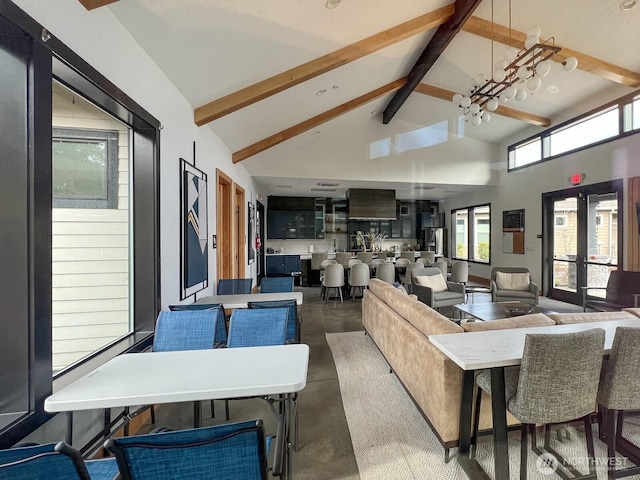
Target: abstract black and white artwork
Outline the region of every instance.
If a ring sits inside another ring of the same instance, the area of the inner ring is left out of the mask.
[[[256,255],[255,246],[256,245],[255,238],[255,207],[250,201],[248,204],[248,264],[252,264],[255,260]]]
[[[181,199],[182,203],[181,210],[181,300],[208,287],[208,220],[207,197],[207,175],[183,159],[180,159]]]

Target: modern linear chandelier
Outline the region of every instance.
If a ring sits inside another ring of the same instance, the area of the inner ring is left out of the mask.
[[[514,100],[519,102],[524,100],[530,92],[535,92],[541,87],[543,78],[547,77],[551,69],[552,62],[562,63],[565,72],[571,72],[577,68],[578,60],[574,57],[568,57],[563,62],[559,62],[554,58],[561,48],[555,45],[554,36],[542,42],[540,38],[541,30],[539,26],[533,26],[528,30],[523,49],[519,50],[512,46],[505,51],[502,58],[493,63],[493,30],[491,46],[491,61],[493,69],[492,79],[488,79],[482,72],[472,78],[472,87],[468,96],[457,93],[452,98],[453,103],[462,109],[464,115],[470,115],[470,123],[475,126],[489,122],[491,118],[490,112],[494,111],[498,108],[499,104]],[[509,0],[509,33],[511,37],[511,1]],[[493,28],[493,0],[492,2],[492,30]]]

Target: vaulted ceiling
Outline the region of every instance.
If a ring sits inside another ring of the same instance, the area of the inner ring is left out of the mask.
[[[510,0],[415,0],[341,0],[336,8],[327,8],[324,0],[180,0],[79,0],[89,9],[103,6],[115,16],[161,68],[194,108],[194,123],[213,130],[229,148],[234,162],[242,162],[269,194],[341,194],[351,186],[397,188],[399,198],[442,198],[466,188],[495,184],[496,170],[504,168],[496,145],[536,125],[539,129],[587,111],[604,101],[632,92],[640,83],[640,7],[623,12],[617,0]],[[556,56],[557,62],[576,55],[579,69],[569,74],[556,62],[541,88],[523,101],[501,105],[489,123],[473,127],[450,100],[454,92],[469,93],[472,78],[480,72],[491,75],[492,60],[499,59],[509,44],[521,49],[530,26],[540,25],[543,39],[552,38],[561,49]],[[558,93],[546,91],[553,84]],[[320,183],[340,184],[328,188]]]

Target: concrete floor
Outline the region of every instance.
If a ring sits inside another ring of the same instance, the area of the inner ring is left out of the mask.
[[[349,300],[342,303],[331,300],[326,305],[320,297],[320,287],[295,287],[304,293],[304,302],[299,311],[302,315],[302,342],[310,346],[310,358],[306,388],[298,395],[300,448],[293,456],[293,475],[296,480],[334,479],[347,480],[360,480],[346,419],[341,399],[337,374],[330,349],[326,341],[325,333],[362,330],[361,317],[361,299]],[[265,402],[259,399],[230,401],[230,422],[258,418],[263,418],[266,432],[272,432],[276,429],[273,417]],[[157,408],[155,424],[175,429],[192,427],[193,423],[193,404],[176,404]],[[225,422],[223,401],[216,401],[216,418],[211,419],[209,402],[202,402],[203,425],[212,425]]]

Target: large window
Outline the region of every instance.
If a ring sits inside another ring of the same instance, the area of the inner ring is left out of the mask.
[[[43,29],[10,1],[0,0],[0,143],[0,189],[3,195],[0,212],[0,331],[0,449],[11,446],[51,419],[43,410],[44,399],[52,392],[54,381],[65,382],[67,373],[82,371],[97,356],[110,356],[148,341],[159,307],[159,122],[54,37],[42,34]],[[88,110],[72,112],[66,108],[74,104]]]
[[[579,117],[547,130],[539,134],[512,145],[508,149],[508,169],[513,170],[540,162],[594,145],[619,138],[640,131],[640,99],[637,95],[631,94]]]
[[[461,260],[466,260],[484,263],[490,263],[491,216],[490,211],[490,205],[482,205],[480,206],[470,207],[458,209],[452,211],[452,225],[454,229],[453,236],[455,240],[455,249],[452,257]]]

